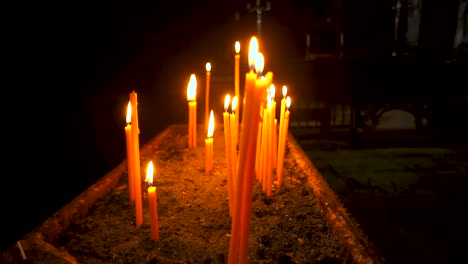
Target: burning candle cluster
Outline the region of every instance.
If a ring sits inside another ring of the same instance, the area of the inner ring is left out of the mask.
[[[234,85],[234,97],[227,94],[224,100],[224,110],[223,114],[225,157],[226,161],[227,192],[229,203],[229,213],[232,219],[228,263],[248,263],[248,247],[254,178],[261,184],[263,190],[268,197],[273,196],[273,187],[276,182],[277,190],[281,188],[284,172],[283,167],[289,123],[291,99],[287,95],[287,88],[283,85],[279,117],[279,123],[276,117],[275,85],[273,83],[273,74],[270,70],[264,75],[265,59],[259,49],[259,44],[256,37],[251,37],[248,55],[249,69],[245,76],[245,82],[243,98],[240,97],[239,81],[240,42],[235,42]],[[128,183],[130,201],[135,203],[136,224],[139,228],[143,221],[139,147],[139,134],[136,93],[132,91],[127,108],[127,124],[125,128],[127,145]],[[206,66],[205,129],[207,136],[205,140],[205,173],[209,174],[214,170],[213,163],[213,151],[215,124],[215,113],[211,110],[208,117],[208,111],[210,107],[210,87],[211,63],[207,62]],[[187,145],[188,149],[195,149],[197,145],[197,80],[195,74],[191,74],[187,87],[188,114]],[[151,215],[151,235],[154,240],[159,240],[156,188],[153,184],[154,164],[150,161],[147,168],[146,182],[148,183],[148,196]]]

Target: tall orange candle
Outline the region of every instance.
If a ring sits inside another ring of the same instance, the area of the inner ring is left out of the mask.
[[[187,96],[189,112],[188,129],[188,148],[192,148],[196,147],[196,127],[197,123],[196,118],[197,117],[196,110],[197,103],[196,100],[196,96],[197,82],[195,74],[191,74],[187,89]]]
[[[153,240],[159,240],[158,216],[157,207],[157,199],[156,188],[153,184],[153,176],[154,170],[153,163],[151,160],[148,164],[146,174],[146,180],[145,180],[148,184],[148,199],[150,210],[150,214],[151,236]]]
[[[130,201],[133,202],[135,201],[134,172],[134,156],[133,152],[132,135],[131,117],[132,113],[131,108],[131,102],[129,101],[127,106],[126,121],[127,125],[125,127],[126,142],[127,158],[128,181],[129,197]]]
[[[268,131],[269,117],[268,98],[268,94],[267,94],[265,102],[266,102],[265,107],[263,111],[263,118],[264,116],[263,124],[262,147],[261,152],[262,150],[261,159],[261,177],[262,189],[266,194],[267,188],[266,190],[267,182],[267,160],[268,154],[267,156],[268,150],[267,146],[268,140]]]
[[[272,135],[271,141],[272,147],[271,151],[272,159],[272,168],[276,168],[277,156],[277,146],[276,139],[277,141],[276,130],[276,111],[275,92],[276,90],[274,84],[271,84],[270,87],[269,91],[271,96],[272,104],[271,115],[272,113],[271,119],[272,119],[271,123]]]
[[[255,62],[255,57],[258,52],[258,42],[256,38],[252,37],[250,42],[249,53],[249,62],[250,72],[247,73],[245,79],[245,88],[243,101],[244,105],[242,113],[242,120],[241,133],[239,143],[239,155],[238,174],[235,178],[235,186],[233,218],[231,224],[231,231],[228,263],[233,264],[238,263],[240,248],[240,240],[246,236],[241,234],[241,224],[243,217],[240,213],[244,214],[246,208],[242,208],[241,201],[243,204],[243,195],[245,191],[252,191],[252,186],[248,187],[249,181],[252,172],[251,167],[253,165],[254,156],[252,152],[255,148],[255,137],[258,127],[258,117],[257,112],[260,106],[260,91],[256,87],[257,74],[254,72]],[[249,212],[252,209],[248,208]]]
[[[252,202],[254,165],[256,149],[256,145],[255,142],[257,134],[259,116],[258,111],[260,104],[262,94],[270,84],[269,80],[271,79],[270,72],[264,78],[258,79],[257,78],[255,90],[255,100],[256,98],[255,109],[253,111],[247,108],[247,102],[245,111],[252,114],[251,120],[246,119],[250,123],[245,123],[249,132],[249,148],[244,157],[241,158],[242,150],[239,155],[238,175],[241,175],[241,168],[243,168],[242,172],[244,184],[243,183],[244,189],[242,193],[242,214],[240,238],[239,257],[239,263],[248,263],[248,249],[249,239]],[[242,134],[240,143],[242,144]],[[245,165],[241,163],[245,161]],[[246,142],[245,138],[243,142]]]
[[[287,87],[285,85],[282,87],[282,91],[283,97],[281,100],[280,111],[280,121],[279,125],[278,148],[278,156],[279,156],[281,152],[280,147],[281,149],[281,141],[283,137],[283,133],[284,117],[285,108],[287,91]],[[277,165],[277,169],[278,167],[278,163],[279,159],[278,158]]]
[[[278,178],[278,189],[280,189],[282,184],[283,176],[284,160],[286,143],[287,139],[290,113],[289,108],[291,104],[291,100],[289,96],[286,99],[286,110],[284,116],[283,139],[282,137],[280,148],[281,152],[278,157],[278,166],[277,170]]]
[[[266,144],[266,178],[265,176],[266,188],[267,196],[271,198],[272,192],[272,162],[273,158],[272,153],[272,138],[273,140],[272,133],[272,114],[273,116],[272,109],[272,105],[271,94],[269,94],[267,100],[267,119]]]
[[[240,79],[239,81],[240,75],[239,71],[240,55],[240,42],[236,40],[235,45],[235,53],[236,51],[235,58],[235,74],[234,78],[235,82],[235,96],[239,101],[240,99]],[[238,131],[239,123],[239,118],[240,106],[238,106],[235,113],[236,119],[235,123],[236,125],[236,131]],[[238,137],[236,137],[236,146],[238,143]]]
[[[205,172],[208,173],[213,169],[213,143],[214,123],[214,117],[213,110],[211,110],[208,128],[207,137],[205,140],[205,151],[206,155],[205,164]]]
[[[134,165],[134,178],[135,200],[136,226],[140,227],[143,222],[142,196],[141,183],[142,185],[141,179],[140,166],[139,139],[139,135],[137,107],[138,106],[137,101],[137,94],[133,91],[130,95],[130,100],[132,107],[132,132],[133,142],[132,140],[133,147],[134,161],[133,159]],[[133,127],[133,124],[136,124],[136,127]]]
[[[261,146],[262,135],[263,117],[263,104],[261,104],[260,109],[260,118],[258,126],[257,139],[257,143],[256,141],[257,146],[256,153],[256,160],[255,164],[256,176],[257,180],[260,180],[259,176],[260,170],[260,166]]]
[[[235,124],[236,117],[235,113],[238,101],[237,102],[237,97],[234,97],[231,104],[231,112],[230,116],[231,136],[231,150],[232,168],[233,178],[237,178],[238,153],[237,150],[236,138],[238,137],[236,123]],[[234,188],[235,190],[235,185]]]
[[[210,83],[211,67],[211,63],[209,62],[207,62],[205,67],[206,69],[206,81],[205,100],[205,132],[209,131],[208,130],[209,122],[209,110],[210,106],[209,102],[210,94]]]
[[[228,93],[225,98],[224,106],[223,119],[224,123],[225,146],[227,166],[227,173],[228,189],[229,205],[230,215],[232,216],[233,205],[234,201],[233,194],[234,196],[233,183],[232,165],[231,152],[231,135],[230,122],[230,118],[228,110],[230,102],[230,96]]]

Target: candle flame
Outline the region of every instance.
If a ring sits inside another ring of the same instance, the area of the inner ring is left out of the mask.
[[[235,43],[235,49],[237,55],[240,51],[240,43],[241,42],[237,41]]]
[[[287,93],[287,89],[286,85],[283,85],[282,90],[283,97],[286,97]]]
[[[230,103],[230,96],[228,93],[225,98],[224,105],[224,110],[227,111]]]
[[[187,90],[187,97],[188,101],[193,101],[197,98],[196,97],[197,82],[195,74],[191,74],[190,79]]]
[[[271,96],[268,92],[267,97],[267,105],[270,106],[272,99],[271,100]]]
[[[271,84],[270,87],[269,92],[272,98],[273,101],[275,97],[275,88],[274,84]]]
[[[206,64],[206,71],[209,72],[211,71],[211,64],[212,63],[208,62]]]
[[[255,61],[257,56],[258,50],[258,41],[256,37],[252,37],[250,41],[249,52],[248,58],[249,68],[254,68],[256,63]]]
[[[238,101],[238,100],[237,96],[234,96],[232,102],[232,112],[234,113],[236,109]]]
[[[214,129],[214,117],[213,110],[211,110],[210,114],[209,125],[207,135],[208,138],[212,138],[213,137]]]
[[[145,182],[146,182],[150,185],[154,184],[153,183],[153,179],[154,169],[153,163],[154,162],[150,161],[147,166],[146,175],[146,177]]]
[[[264,57],[262,53],[260,52],[258,52],[255,61],[255,69],[258,75],[262,75],[262,74],[264,67]]]
[[[286,101],[286,106],[288,110],[291,104],[291,100],[289,96],[287,96]]]
[[[126,121],[127,124],[131,123],[131,117],[132,111],[131,102],[129,101],[127,106]]]

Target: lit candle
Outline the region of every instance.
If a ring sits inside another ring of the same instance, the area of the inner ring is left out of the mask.
[[[189,112],[188,131],[188,148],[192,148],[196,147],[196,123],[197,125],[196,119],[197,115],[196,114],[196,107],[197,103],[196,100],[196,96],[197,82],[195,74],[191,74],[187,89],[187,96]]]
[[[134,159],[132,140],[132,134],[131,117],[132,113],[131,108],[131,102],[129,101],[127,106],[126,121],[125,131],[126,139],[127,161],[128,179],[129,197],[131,202],[135,202],[134,171],[134,164],[133,157]]]
[[[206,79],[205,102],[205,127],[206,131],[208,130],[209,122],[209,106],[210,88],[210,76],[211,66],[210,62],[207,62],[206,65]]]
[[[233,195],[234,195],[233,186],[232,162],[231,155],[231,132],[230,125],[229,114],[228,110],[230,102],[230,96],[228,93],[225,98],[224,107],[223,117],[224,123],[225,145],[226,156],[227,166],[227,172],[228,190],[229,204],[230,214],[232,217],[233,204],[234,200]]]
[[[132,126],[132,134],[133,140],[132,142],[134,158],[133,163],[134,161],[134,181],[135,187],[134,185],[135,195],[135,204],[136,210],[135,208],[136,218],[136,226],[140,227],[143,222],[142,199],[141,181],[140,164],[139,141],[138,117],[137,112],[137,94],[133,91],[130,95],[130,100],[132,107],[132,116],[131,120]],[[136,127],[133,127],[133,124],[137,124]]]
[[[235,82],[235,96],[239,101],[240,99],[240,76],[239,72],[240,52],[240,42],[236,40],[235,45],[235,53],[236,51],[235,58],[235,74],[234,78]],[[239,116],[240,106],[238,106],[235,113],[236,118],[236,122],[235,122],[237,129],[239,126]],[[238,137],[236,137],[236,146],[238,143]]]
[[[231,104],[231,112],[230,117],[231,137],[231,148],[232,168],[232,173],[234,180],[237,176],[237,171],[238,157],[236,139],[238,137],[236,124],[235,122],[236,118],[235,113],[238,101],[237,102],[237,97],[234,97]],[[234,185],[234,189],[235,191],[235,187]]]
[[[255,151],[255,135],[251,135],[257,132],[258,118],[257,112],[260,105],[260,90],[256,90],[256,83],[257,75],[254,71],[255,63],[255,57],[258,51],[258,42],[256,38],[252,37],[250,42],[248,59],[250,71],[246,74],[245,81],[245,88],[244,92],[241,133],[239,143],[239,155],[238,174],[235,178],[235,186],[233,218],[231,224],[231,231],[228,263],[231,264],[237,263],[240,250],[240,241],[245,235],[241,235],[241,224],[243,216],[241,216],[245,208],[242,207],[244,189],[249,188],[248,186],[245,186],[244,178],[249,178],[250,167],[254,157],[251,155],[252,147]]]
[[[213,169],[213,143],[214,123],[214,117],[213,110],[211,110],[207,135],[207,137],[205,141],[205,150],[206,154],[205,165],[205,172],[208,173]]]
[[[258,111],[260,104],[262,94],[271,83],[270,80],[272,79],[270,71],[265,77],[256,80],[256,97],[255,110],[245,109],[245,111],[249,110],[252,120],[250,120],[248,128],[249,134],[249,151],[242,158],[239,153],[239,158],[238,171],[241,167],[241,161],[245,162],[243,175],[244,187],[242,199],[242,218],[241,225],[242,229],[240,233],[241,237],[239,252],[240,263],[248,263],[248,245],[249,241],[251,212],[252,204],[253,182],[254,165],[256,149],[256,145],[255,142],[257,134],[259,116]],[[242,144],[242,137],[241,142]]]
[[[290,113],[289,109],[291,104],[291,100],[289,96],[286,99],[286,110],[284,116],[283,138],[281,140],[281,147],[280,145],[281,152],[278,157],[278,166],[277,170],[278,178],[278,189],[280,189],[281,188],[283,175],[284,161],[286,143],[288,132],[289,119]]]
[[[269,79],[272,79],[270,72],[265,78],[257,79],[257,74],[252,70],[246,74],[244,103],[241,131],[239,142],[239,155],[236,182],[236,186],[234,220],[232,225],[229,256],[229,263],[237,263],[237,255],[239,258],[239,263],[247,263],[248,257],[248,246],[250,230],[250,224],[252,203],[253,183],[255,168],[256,142],[259,118],[258,112],[260,107],[262,93],[269,87]],[[256,71],[260,77],[264,66],[255,62]],[[254,36],[251,40],[251,46],[255,46],[256,53],[258,53],[258,42]],[[256,55],[253,50],[249,50],[249,62],[251,55]]]
[[[147,166],[146,179],[145,181],[148,183],[148,198],[150,210],[150,214],[151,220],[150,219],[151,229],[151,236],[153,240],[159,240],[158,222],[157,201],[156,188],[153,184],[153,176],[154,170],[153,163],[154,162],[150,161]]]

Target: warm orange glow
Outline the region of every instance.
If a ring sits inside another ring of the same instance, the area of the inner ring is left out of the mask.
[[[208,138],[212,138],[213,137],[214,129],[214,117],[213,110],[211,110],[210,115],[208,131],[207,136]]]
[[[258,75],[262,75],[262,74],[264,67],[264,57],[262,53],[260,52],[258,52],[255,61],[255,69]]]
[[[250,41],[249,52],[248,59],[249,67],[252,68],[256,66],[256,62],[255,61],[257,57],[258,50],[259,50],[258,46],[258,42],[256,37],[252,37]]]
[[[211,71],[211,64],[212,63],[208,62],[206,64],[206,71],[209,72]]]
[[[131,103],[130,100],[128,103],[126,117],[126,122],[127,124],[131,123],[131,114],[132,110]]]
[[[240,52],[240,43],[241,42],[237,41],[235,43],[235,50],[237,54]]]
[[[232,102],[232,112],[234,113],[236,109],[238,101],[237,96],[234,96]]]
[[[187,90],[187,100],[190,101],[194,101],[196,100],[196,96],[197,82],[195,74],[191,74]]]
[[[287,87],[284,85],[283,84],[282,91],[283,97],[286,97],[287,93]]]
[[[224,110],[227,111],[229,107],[230,101],[230,96],[228,93],[225,98],[224,105]]]
[[[289,108],[291,104],[291,100],[289,96],[286,98],[286,106],[289,110]]]
[[[271,84],[269,90],[269,92],[271,96],[272,100],[274,100],[275,96],[275,92],[276,90],[274,84]]]
[[[153,163],[154,162],[150,161],[147,166],[146,177],[145,182],[146,182],[150,185],[154,184],[153,183],[153,179],[154,169]]]

